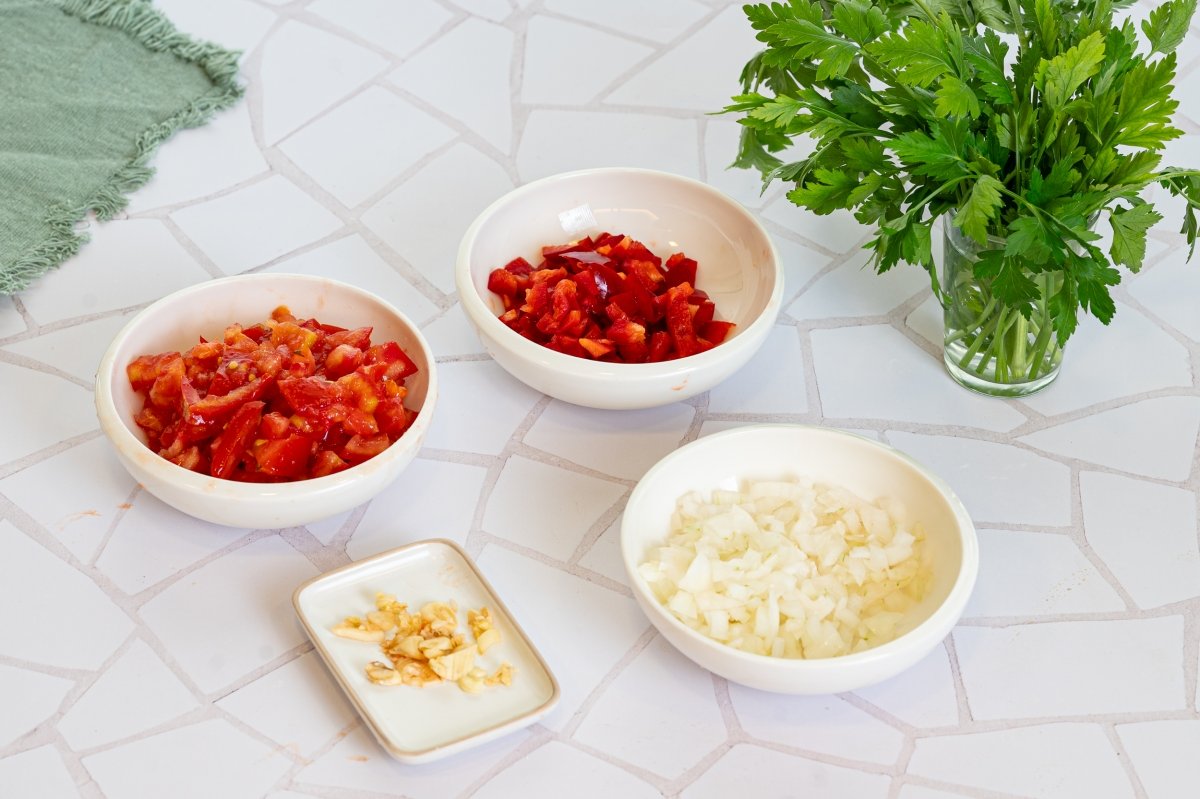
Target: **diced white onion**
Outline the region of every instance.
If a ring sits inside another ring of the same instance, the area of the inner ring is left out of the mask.
[[[893,639],[903,630],[904,614],[922,598],[930,582],[921,529],[897,501],[885,498],[871,504],[843,488],[798,480],[748,481],[740,491],[691,492],[678,499],[666,543],[654,549],[638,571],[661,603],[682,622],[709,637],[746,651],[778,657],[805,658],[833,657],[867,649]]]

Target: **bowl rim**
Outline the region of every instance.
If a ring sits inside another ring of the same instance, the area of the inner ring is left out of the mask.
[[[597,167],[553,174],[521,185],[498,198],[477,215],[462,236],[456,258],[455,275],[459,301],[467,315],[481,333],[511,349],[519,356],[571,377],[590,379],[619,375],[624,378],[675,375],[715,366],[731,351],[723,348],[743,337],[748,343],[775,324],[783,300],[784,276],[780,257],[772,237],[759,220],[743,205],[715,187],[696,179],[665,171],[638,167]],[[705,352],[666,361],[651,363],[623,363],[596,361],[555,351],[526,339],[500,322],[475,287],[470,270],[470,258],[479,232],[495,213],[504,207],[552,184],[611,174],[621,174],[681,184],[689,190],[702,192],[717,200],[746,221],[767,243],[771,263],[772,289],[763,307],[749,324],[736,331],[733,337]]]
[[[123,459],[128,458],[130,450],[148,452],[156,458],[138,464],[157,477],[182,489],[198,493],[224,494],[224,498],[233,500],[270,499],[287,500],[299,495],[330,494],[362,477],[367,466],[376,472],[383,465],[404,456],[406,449],[398,444],[420,438],[429,424],[438,394],[437,372],[433,353],[419,327],[405,314],[388,301],[369,291],[345,282],[323,276],[294,273],[254,273],[216,278],[185,287],[156,300],[131,317],[110,342],[97,368],[95,384],[95,407],[102,431]],[[161,457],[133,432],[117,410],[111,386],[115,376],[117,351],[143,321],[170,306],[197,295],[201,295],[218,285],[268,283],[283,279],[330,286],[338,291],[357,295],[382,306],[412,332],[427,365],[426,394],[412,425],[384,451],[368,460],[341,471],[321,477],[273,483],[252,483],[219,478],[190,470]]]
[[[674,450],[662,458],[640,478],[625,505],[620,535],[622,559],[634,594],[643,608],[654,607],[656,618],[664,620],[672,630],[716,653],[753,667],[800,672],[814,672],[837,668],[865,667],[900,655],[943,627],[949,630],[965,608],[976,581],[979,562],[979,546],[975,527],[965,507],[947,483],[918,461],[885,443],[850,431],[816,425],[789,423],[765,423],[741,426],[707,435]],[[635,507],[648,490],[649,478],[662,472],[697,448],[713,441],[770,431],[778,434],[781,430],[821,434],[863,442],[878,450],[881,455],[902,462],[932,484],[948,505],[955,519],[963,554],[955,581],[946,597],[930,615],[910,630],[887,642],[863,651],[825,658],[784,658],[747,652],[710,638],[686,625],[665,609],[652,594],[638,571],[639,563],[635,563],[627,530],[630,508]]]

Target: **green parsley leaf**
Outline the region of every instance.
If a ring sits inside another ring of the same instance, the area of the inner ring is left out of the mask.
[[[1173,0],[1160,5],[1151,11],[1148,18],[1142,24],[1142,29],[1151,44],[1153,52],[1168,54],[1173,52],[1182,42],[1188,31],[1190,22],[1197,6],[1197,0]]]
[[[1139,271],[1145,256],[1147,231],[1164,217],[1147,204],[1141,204],[1128,209],[1116,208],[1111,211],[1109,219],[1114,233],[1110,253],[1114,263],[1123,264],[1135,272]]]
[[[1054,241],[1050,233],[1037,216],[1020,216],[1008,225],[1008,235],[1006,239],[1005,255],[1012,259],[1020,258],[1037,265],[1045,264],[1050,260],[1054,251]]]
[[[964,233],[983,246],[987,243],[989,222],[994,218],[1001,204],[1001,190],[1004,186],[996,178],[984,175],[976,180],[967,199],[960,208],[953,221]]]
[[[1048,106],[1054,109],[1062,109],[1073,94],[1083,83],[1097,73],[1105,54],[1105,38],[1098,32],[1094,32],[1078,44],[1048,61],[1044,60],[1039,64],[1035,78],[1036,85],[1043,95]]]
[[[936,94],[936,99],[935,111],[946,116],[969,116],[973,118],[980,116],[980,107],[978,99],[969,85],[952,75],[946,75],[941,79],[939,88]]]
[[[855,175],[839,170],[817,169],[814,174],[815,180],[811,180],[789,192],[788,196],[794,203],[807,207],[817,214],[827,214],[844,207],[849,195],[860,183]]]
[[[932,139],[923,131],[912,131],[896,137],[887,146],[906,164],[914,166],[914,172],[943,180],[949,180],[966,174],[966,166],[961,156],[939,131],[937,138]]]
[[[869,52],[887,66],[897,69],[899,76],[907,86],[927,87],[944,75],[956,71],[956,66],[948,49],[943,31],[919,19],[912,19],[903,32],[898,31],[886,35],[867,47]]]
[[[888,20],[881,9],[866,0],[842,0],[833,7],[833,19],[838,31],[853,41],[863,45],[873,41],[888,29]]]

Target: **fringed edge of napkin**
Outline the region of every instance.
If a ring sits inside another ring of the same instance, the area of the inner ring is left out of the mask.
[[[134,155],[77,207],[55,207],[45,220],[51,229],[50,238],[20,257],[0,274],[0,294],[11,294],[26,288],[30,282],[74,255],[89,238],[76,227],[92,212],[102,221],[113,217],[128,205],[128,194],[145,184],[155,173],[148,163],[159,145],[180,129],[199,126],[208,121],[214,113],[233,105],[244,94],[244,87],[237,82],[239,52],[228,50],[212,43],[197,41],[178,31],[166,16],[152,6],[149,0],[54,0],[63,11],[85,22],[114,28],[127,34],[152,51],[170,53],[201,68],[212,82],[213,88],[161,122],[142,132],[136,139]]]

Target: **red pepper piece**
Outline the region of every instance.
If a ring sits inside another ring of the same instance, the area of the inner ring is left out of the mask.
[[[667,332],[660,330],[652,333],[649,344],[649,348],[646,357],[646,362],[658,362],[666,359],[671,348],[671,337]]]
[[[723,342],[736,325],[734,323],[722,321],[710,321],[703,326],[697,328],[701,338],[710,342],[715,345]]]
[[[698,331],[704,325],[712,321],[715,310],[715,305],[710,301],[705,301],[700,304],[691,306],[694,308],[692,321],[693,329]]]
[[[238,407],[223,430],[213,442],[210,474],[219,478],[230,478],[241,460],[260,423],[264,404],[260,401],[248,401]]]
[[[611,353],[616,349],[610,340],[601,339],[579,338],[578,343],[592,359],[599,359]]]
[[[490,273],[487,286],[490,291],[505,299],[512,301],[517,297],[518,291],[522,288],[520,279],[511,272],[504,269],[495,269]]]
[[[605,298],[597,281],[596,273],[589,268],[572,275],[570,279],[576,286],[577,303],[580,308],[589,313],[598,313],[604,308]]]
[[[630,317],[644,324],[651,325],[661,320],[665,313],[665,309],[659,306],[654,293],[646,289],[640,281],[635,279],[626,280],[627,291],[632,296],[636,306],[636,312],[630,312]]]
[[[578,289],[576,283],[572,280],[568,279],[559,281],[555,286],[552,294],[550,312],[537,321],[537,328],[547,334],[567,332],[577,324],[582,322],[582,315],[579,311]],[[583,331],[580,323],[580,329],[572,332],[577,336]]]
[[[621,242],[626,237],[620,234],[601,233],[594,239],[595,247],[597,251],[602,247],[606,247],[610,249]]]
[[[592,268],[596,283],[603,297],[607,299],[625,290],[625,279],[610,264],[594,264]]]
[[[646,328],[626,316],[613,322],[607,330],[607,338],[616,344],[625,346],[645,342],[646,334]]]
[[[685,357],[698,353],[700,348],[692,322],[692,314],[686,297],[691,293],[691,286],[686,283],[679,286],[670,288],[667,293],[667,325],[675,350],[679,357]]]
[[[627,273],[631,275],[650,293],[657,294],[665,283],[665,277],[659,269],[652,261],[645,259],[634,259],[626,262]]]
[[[695,285],[698,264],[695,260],[688,258],[681,253],[675,253],[669,257],[665,265],[666,269],[666,285],[671,288],[686,282],[691,285]]]
[[[649,347],[645,340],[628,344],[618,345],[617,350],[621,360],[627,363],[643,363],[648,361]]]
[[[589,357],[587,352],[582,346],[577,338],[563,335],[554,335],[545,345],[551,349],[578,357]]]
[[[558,282],[567,276],[566,269],[561,268],[557,269],[541,269],[533,273],[531,285],[526,294],[525,302],[521,307],[522,312],[539,317],[549,308],[552,290]]]
[[[514,275],[521,276],[528,276],[533,272],[533,268],[530,263],[523,258],[519,257],[514,259],[505,265],[504,269]]]
[[[550,246],[545,246],[541,249],[543,258],[548,260],[553,257],[576,251],[589,251],[594,249],[594,241],[589,237],[579,241],[562,245]]]

